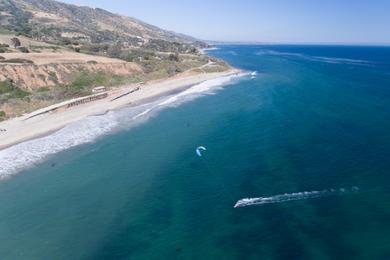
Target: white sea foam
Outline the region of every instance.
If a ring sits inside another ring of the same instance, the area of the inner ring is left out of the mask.
[[[234,208],[249,206],[256,205],[260,205],[274,203],[279,203],[297,200],[300,200],[316,198],[334,195],[338,195],[346,193],[356,192],[360,189],[356,186],[349,188],[332,189],[317,191],[308,191],[293,193],[288,193],[276,195],[268,197],[249,198],[245,198],[238,201],[234,206]]]
[[[118,123],[113,117],[112,112],[103,116],[89,117],[82,121],[71,124],[56,132],[50,135],[45,137],[24,142],[6,149],[0,151],[0,179],[8,176],[22,169],[38,162],[50,155],[75,146],[93,141],[98,137],[112,130]],[[87,129],[89,131],[82,131]]]
[[[204,48],[201,50],[205,51],[208,51],[219,50],[220,48],[215,47],[212,47],[208,48]]]
[[[304,55],[300,53],[284,52],[269,50],[261,50],[256,52],[256,55],[262,56],[266,55],[273,56],[288,56],[303,57]]]
[[[364,65],[370,65],[371,63],[370,61],[353,59],[343,58],[329,57],[313,56],[309,56],[306,58],[313,60],[313,61],[317,61],[334,64],[339,64]]]
[[[251,79],[256,79],[257,73],[257,71],[253,71],[250,75],[251,75]]]
[[[228,76],[210,80],[204,82],[193,86],[188,89],[177,94],[159,99],[153,102],[135,107],[129,107],[115,111],[111,111],[103,115],[87,117],[81,121],[73,123],[50,135],[40,138],[24,142],[0,151],[0,179],[5,178],[35,164],[39,163],[49,156],[54,154],[79,145],[92,142],[104,135],[112,132],[117,129],[126,128],[140,124],[165,107],[173,106],[205,94],[211,94],[233,80],[246,75],[242,73],[237,75]]]
[[[133,119],[137,119],[142,117],[149,116],[153,112],[159,111],[163,108],[168,107],[172,107],[177,106],[183,103],[204,95],[209,95],[213,94],[218,90],[219,90],[228,84],[234,82],[234,80],[244,76],[248,76],[248,73],[239,73],[239,74],[227,76],[219,78],[206,81],[196,85],[181,92],[159,101],[154,103],[150,107],[138,114],[133,117]]]

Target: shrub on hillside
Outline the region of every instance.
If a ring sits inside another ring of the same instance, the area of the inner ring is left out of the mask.
[[[122,53],[122,48],[120,44],[114,44],[116,45],[112,45],[108,47],[107,51],[107,55],[112,58],[120,58],[120,57]]]
[[[48,87],[41,87],[37,89],[38,94],[39,93],[51,91],[50,90]]]
[[[57,74],[54,72],[52,71],[47,74],[49,74],[48,79],[48,80],[52,81],[56,83],[58,82]]]
[[[12,39],[11,37],[11,42],[15,49],[16,48],[21,46],[21,43],[19,39],[15,37],[13,37]]]
[[[33,64],[34,62],[30,60],[18,58],[15,58],[11,59],[1,60],[0,62],[5,63],[22,63]]]
[[[23,90],[13,84],[12,81],[8,80],[7,80],[0,82],[0,95],[4,95],[5,97],[5,99],[18,98],[22,98],[26,97],[31,94],[30,93]]]
[[[169,56],[169,60],[172,61],[178,62],[179,60],[179,56],[176,52],[175,54],[170,54]]]
[[[19,50],[23,53],[28,53],[31,52],[27,49],[29,48],[24,47],[20,47]]]
[[[0,111],[0,121],[2,121],[6,119],[6,113],[4,111]]]
[[[67,91],[64,94],[68,97],[72,97],[84,95],[91,94],[92,87],[101,86],[116,86],[124,84],[126,81],[126,77],[121,75],[116,75],[108,74],[103,72],[99,72],[95,73],[86,71],[81,71],[78,75],[74,77],[73,81],[69,84],[65,86]]]
[[[11,92],[13,90],[13,86],[11,81],[10,80],[6,80],[1,82],[0,83],[0,95],[3,94]]]

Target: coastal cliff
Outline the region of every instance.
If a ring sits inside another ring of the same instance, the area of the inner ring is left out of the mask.
[[[32,90],[44,87],[53,87],[57,85],[61,85],[70,84],[73,78],[73,76],[81,71],[92,73],[101,73],[124,76],[128,77],[136,73],[142,73],[142,68],[138,65],[134,63],[98,63],[94,64],[71,63],[67,64],[46,64],[42,65],[28,64],[22,64],[18,65],[8,64],[0,65],[0,81],[10,80],[21,88],[32,91]]]

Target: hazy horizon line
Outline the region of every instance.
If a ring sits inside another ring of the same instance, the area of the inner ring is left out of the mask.
[[[390,47],[390,43],[380,43],[358,42],[354,43],[350,42],[278,42],[256,41],[228,41],[208,40],[200,40],[209,44],[214,45],[323,45],[344,46],[367,46],[386,47]]]

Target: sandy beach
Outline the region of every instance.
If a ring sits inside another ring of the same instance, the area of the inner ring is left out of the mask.
[[[22,116],[5,121],[0,123],[0,150],[25,141],[36,138],[41,137],[58,130],[69,124],[89,116],[106,113],[108,111],[118,109],[125,106],[142,104],[160,96],[168,95],[173,92],[177,92],[204,81],[238,73],[240,71],[232,69],[224,72],[212,73],[202,73],[193,75],[183,74],[167,79],[150,82],[140,85],[134,84],[119,88],[108,92],[108,96],[106,98],[64,109],[58,109],[48,112],[50,108],[44,108]],[[66,104],[78,99],[62,102]],[[127,95],[125,95],[135,89],[137,90]],[[56,107],[59,105],[54,105],[50,107]]]

